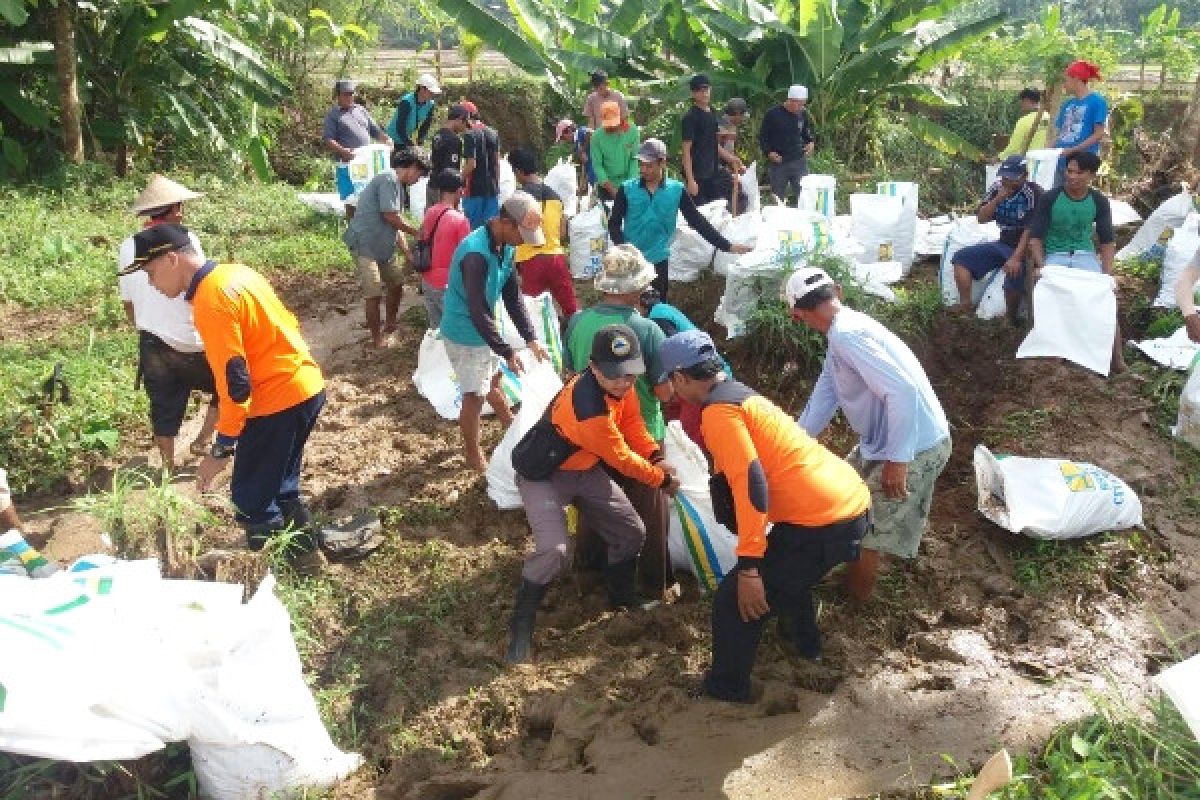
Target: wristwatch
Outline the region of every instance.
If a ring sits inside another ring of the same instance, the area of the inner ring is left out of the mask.
[[[217,459],[224,459],[234,455],[236,449],[236,445],[229,445],[214,441],[210,448],[210,457]]]

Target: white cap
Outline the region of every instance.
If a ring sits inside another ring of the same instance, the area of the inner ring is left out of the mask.
[[[807,86],[797,84],[789,87],[787,99],[792,100],[807,100],[809,96]]]
[[[824,270],[814,267],[804,267],[799,269],[790,276],[785,287],[786,300],[789,310],[796,308],[796,303],[813,291],[824,286],[834,286],[835,282]]]
[[[432,75],[426,74],[422,74],[417,78],[416,86],[425,88],[433,94],[441,94],[441,89]]]

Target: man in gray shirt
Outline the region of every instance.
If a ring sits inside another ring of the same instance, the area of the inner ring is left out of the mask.
[[[374,120],[364,106],[355,102],[356,82],[349,80],[338,80],[335,84],[335,104],[326,115],[323,124],[323,139],[326,145],[340,161],[348,161],[353,158],[355,149],[369,144],[374,140],[391,147],[393,141]]]
[[[405,220],[402,212],[409,207],[408,188],[429,173],[429,160],[423,151],[413,148],[394,150],[391,159],[392,170],[377,174],[359,194],[357,211],[349,222],[343,238],[354,260],[358,279],[363,292],[366,322],[375,347],[386,347],[386,336],[395,331],[399,304],[403,294],[402,271],[395,258],[398,245],[409,257],[409,247],[404,235],[418,236],[418,228]],[[386,319],[381,323],[380,302],[386,288]]]

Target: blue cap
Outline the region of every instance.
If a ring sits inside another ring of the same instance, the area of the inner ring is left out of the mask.
[[[1024,177],[1027,173],[1026,160],[1023,155],[1015,154],[1006,158],[999,166],[997,173],[998,177],[1013,179]]]
[[[694,329],[675,334],[667,338],[659,348],[659,359],[664,375],[711,360],[720,359],[712,338],[701,329]]]

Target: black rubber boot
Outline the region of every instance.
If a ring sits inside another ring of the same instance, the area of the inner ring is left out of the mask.
[[[307,553],[314,552],[317,548],[317,536],[310,511],[301,499],[295,501],[279,503],[284,522],[284,529],[290,533],[289,550],[299,553]]]
[[[633,609],[642,607],[642,601],[637,592],[636,572],[638,559],[634,558],[617,564],[609,564],[605,569],[605,576],[609,592],[610,605],[614,610]]]
[[[547,585],[534,583],[523,579],[517,593],[514,609],[510,624],[510,639],[505,658],[508,663],[529,663],[532,659],[532,639],[537,611],[547,590]]]

